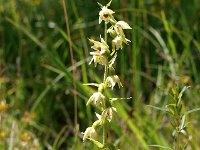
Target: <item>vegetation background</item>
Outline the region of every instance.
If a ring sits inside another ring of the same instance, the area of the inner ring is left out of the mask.
[[[102,81],[102,70],[100,66],[96,68],[92,65],[88,65],[90,58],[89,53],[91,49],[87,38],[99,39],[98,35],[103,33],[103,26],[98,24],[98,13],[100,9],[97,3],[107,4],[108,0],[65,0],[73,49],[73,58],[70,57],[69,44],[69,37],[67,33],[62,1],[50,0],[0,0],[0,7],[0,121],[0,150],[16,148],[21,149],[93,149],[93,144],[89,142],[83,143],[81,133],[96,119],[93,115],[95,108],[86,108],[86,103],[89,97],[95,89],[83,85],[83,83]],[[183,94],[183,107],[185,111],[200,108],[200,0],[113,0],[111,7],[115,12],[115,18],[125,20],[133,29],[127,35],[132,42],[121,51],[117,60],[116,68],[124,87],[113,92],[107,91],[107,95],[114,97],[132,97],[132,99],[119,101],[116,105],[118,112],[115,121],[111,122],[108,140],[118,145],[119,148],[128,150],[133,149],[162,149],[151,146],[156,145],[172,147],[173,140],[172,135],[173,129],[168,118],[165,113],[154,108],[163,108],[170,103],[169,91],[173,87],[178,87],[178,91],[186,85],[192,86]],[[200,149],[200,116],[198,111],[188,115],[186,119],[190,122],[188,129],[190,149]],[[75,135],[74,128],[74,121],[77,117],[79,130]],[[72,59],[76,61],[74,65],[70,64]],[[77,101],[77,115],[74,106]]]

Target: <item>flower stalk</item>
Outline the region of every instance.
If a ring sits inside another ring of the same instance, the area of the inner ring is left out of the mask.
[[[106,123],[104,123],[103,126],[103,144],[104,146],[106,142],[107,134]],[[108,64],[106,64],[105,66],[104,77],[103,82],[105,85],[106,77],[107,79],[108,69]],[[105,21],[105,30],[104,34],[105,38],[105,42],[107,43],[107,24]],[[106,109],[106,105],[105,108],[103,109]]]
[[[100,148],[104,148],[115,147],[114,145],[107,142],[107,134],[110,120],[112,121],[114,113],[118,111],[116,109],[113,105],[113,99],[106,97],[105,92],[106,89],[109,88],[113,89],[117,83],[119,87],[123,85],[122,84],[118,76],[116,75],[114,65],[117,55],[118,51],[123,48],[123,43],[127,44],[131,41],[126,38],[123,30],[132,28],[124,21],[116,21],[113,16],[115,12],[107,7],[111,5],[112,0],[105,6],[98,3],[102,9],[99,13],[99,24],[103,21],[105,26],[104,33],[104,38],[100,37],[100,41],[96,41],[92,39],[88,40],[94,45],[90,47],[95,51],[89,53],[93,56],[90,62],[90,64],[93,62],[96,68],[97,64],[102,65],[104,68],[103,79],[102,83],[88,83],[84,85],[90,85],[98,87],[98,91],[92,94],[87,103],[87,105],[93,104],[94,105],[101,110],[101,114],[96,114],[98,120],[95,121],[92,126],[87,128],[83,134],[83,141],[89,140],[93,142],[96,146]],[[98,138],[98,134],[96,130],[99,126],[103,126],[103,138],[101,143]],[[108,32],[112,39],[109,43],[112,43],[110,48],[108,42]],[[108,24],[110,26],[108,29]]]

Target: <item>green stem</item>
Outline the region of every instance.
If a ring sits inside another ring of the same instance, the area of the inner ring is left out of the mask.
[[[105,41],[107,44],[107,23],[105,23],[105,30],[104,31]]]
[[[177,133],[177,137],[176,142],[175,150],[180,150],[179,142],[180,143],[179,133]]]
[[[103,145],[107,144],[106,143],[107,136],[107,132],[106,121],[103,125]],[[108,62],[105,66],[104,77],[103,82],[104,84],[108,75]],[[104,36],[105,39],[106,44],[107,42],[107,25],[105,22],[105,30],[104,34],[105,38]],[[106,105],[105,108],[103,109],[106,109]]]
[[[105,66],[104,78],[103,82],[105,82],[108,75],[108,62]],[[105,41],[107,44],[107,23],[105,23],[105,28],[104,35]]]
[[[103,145],[105,145],[106,144],[107,134],[106,121],[103,126]]]
[[[108,65],[106,63],[104,73],[104,78],[103,82],[104,84],[108,75]]]
[[[106,144],[107,132],[106,122],[104,122],[103,127],[103,145],[105,145]],[[108,75],[108,65],[106,64],[105,66],[104,79],[103,83],[105,83],[106,79]],[[103,109],[106,109],[106,107],[105,105]]]

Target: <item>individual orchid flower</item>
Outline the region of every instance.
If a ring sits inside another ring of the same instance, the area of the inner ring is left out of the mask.
[[[112,40],[112,45],[114,50],[115,48],[117,50],[121,48],[122,50],[123,46],[123,43],[128,44],[128,42],[132,42],[126,38],[122,36],[117,36]]]
[[[112,41],[113,50],[117,49],[115,50],[117,50],[121,48],[122,50],[123,46],[123,43],[128,44],[128,42],[132,42],[126,38],[123,30],[126,29],[133,29],[124,21],[118,21],[115,25],[111,26],[107,31],[114,39]]]
[[[133,29],[124,21],[118,21],[113,27],[115,31],[117,34],[117,35],[121,36],[125,36],[125,35],[123,31],[125,29]]]
[[[93,93],[93,94],[89,99],[86,105],[90,105],[88,104],[92,103],[97,106],[104,106],[105,104],[105,96],[100,92],[97,92]]]
[[[103,38],[101,38],[101,42],[93,40],[94,39],[90,39],[88,40],[94,44],[91,48],[97,51],[100,51],[101,56],[102,55],[106,53],[106,52],[109,53],[109,47],[106,42],[105,42]]]
[[[121,48],[122,50],[123,46],[122,44],[123,42],[122,37],[120,36],[116,36],[112,41],[113,49],[116,49],[117,50]]]
[[[99,13],[99,25],[102,21],[102,20],[106,22],[107,24],[111,19],[115,19],[114,18],[112,14],[116,13],[110,9],[106,8],[109,6],[103,6],[101,11]]]
[[[110,122],[112,120],[114,112],[117,112],[117,109],[114,107],[109,107],[107,108],[103,111],[101,117],[102,115],[102,120],[105,122],[107,120]]]
[[[116,25],[113,25],[106,31],[112,35],[114,35],[125,36],[123,30],[126,29],[133,29],[128,25],[129,24],[124,21],[119,21],[114,24]]]
[[[106,65],[108,61],[107,57],[103,55],[101,55],[100,51],[96,51],[94,52],[90,52],[91,56],[92,54],[93,56],[89,64],[93,63],[92,62],[93,60],[96,67],[97,63],[101,64],[102,65]]]
[[[83,135],[83,140],[84,142],[87,138],[91,138],[95,140],[97,139],[97,135],[98,136],[96,131],[95,128],[91,127],[88,127],[84,133],[83,132],[84,136]]]
[[[112,75],[114,76],[108,76],[106,80],[106,82],[107,86],[112,88],[113,89],[116,83],[117,83],[119,87],[122,86],[123,87],[121,82],[118,76],[116,75]]]

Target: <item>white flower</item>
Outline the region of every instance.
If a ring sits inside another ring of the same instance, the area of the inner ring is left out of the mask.
[[[121,48],[122,50],[123,46],[123,42],[124,43],[128,45],[128,42],[132,42],[128,39],[124,37],[126,36],[121,35],[123,36],[117,36],[112,40],[112,44],[113,48],[117,50]]]
[[[91,138],[95,140],[97,139],[97,133],[95,129],[96,128],[90,127],[88,127],[84,133],[82,134],[84,134],[83,139],[84,142],[87,138]]]
[[[114,32],[119,36],[125,36],[123,30],[126,29],[133,29],[124,21],[118,21],[115,25],[111,26],[107,31],[108,33],[112,33],[114,36]]]
[[[93,93],[93,94],[89,99],[86,105],[90,105],[88,104],[92,103],[97,106],[104,106],[105,104],[105,96],[100,92],[97,92]]]
[[[122,40],[121,36],[116,36],[112,41],[113,47],[117,50],[121,48],[122,49],[123,48],[122,44],[123,40]]]
[[[123,30],[126,29],[133,29],[124,21],[118,21],[115,25],[110,27],[107,31],[114,39],[113,38],[112,43],[113,49],[116,49],[117,50],[121,48],[122,49],[123,47],[123,43],[128,44],[128,42],[132,42],[126,38]]]
[[[107,108],[103,111],[101,117],[102,115],[102,119],[103,121],[108,120],[110,122],[112,120],[114,112],[116,112],[117,111],[115,107],[111,107]]]
[[[92,48],[97,51],[91,52],[90,53],[92,56],[93,54],[93,57],[89,64],[93,63],[91,62],[94,61],[96,67],[97,63],[98,63],[102,65],[106,65],[108,61],[107,56],[106,58],[106,54],[109,54],[110,53],[109,48],[109,47],[106,42],[105,42],[103,38],[101,38],[101,42],[90,39],[89,38],[90,42],[92,42],[94,45],[90,48]]]
[[[109,19],[113,19],[113,18],[112,14],[116,13],[110,9],[109,9],[105,6],[103,6],[101,11],[99,13],[99,25],[102,21],[103,20],[107,23],[111,20]]]
[[[112,88],[113,90],[113,88],[117,82],[119,87],[122,86],[123,87],[118,76],[116,75],[112,75],[114,76],[108,76],[106,80],[106,82],[107,86]]]
[[[113,27],[115,31],[117,34],[117,35],[122,36],[126,37],[125,36],[123,30],[124,29],[133,29],[124,21],[118,21]]]
[[[115,48],[117,50],[121,48],[122,50],[123,46],[123,42],[126,44],[128,44],[128,42],[132,42],[131,41],[122,36],[117,36],[112,40],[113,48]]]

